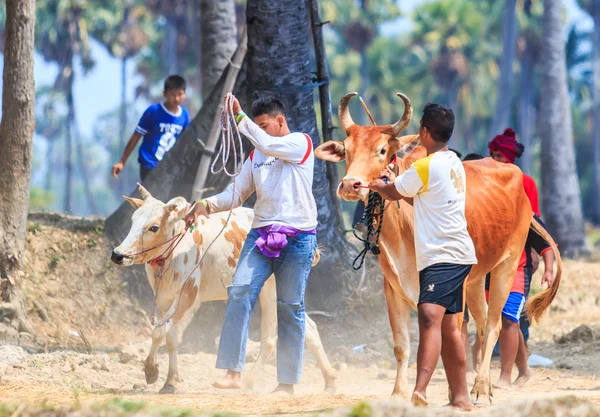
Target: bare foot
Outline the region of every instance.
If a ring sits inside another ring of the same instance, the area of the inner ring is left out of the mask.
[[[465,400],[463,401],[454,401],[448,404],[447,406],[448,406],[459,409],[463,411],[472,411],[474,408],[473,403],[469,400]]]
[[[228,371],[224,378],[220,381],[215,381],[213,384],[214,387],[220,389],[240,389],[242,385],[241,382],[241,373],[232,371]]]
[[[419,407],[428,407],[429,403],[425,395],[415,391],[412,395],[411,400],[411,402],[414,406]]]
[[[533,374],[531,370],[528,366],[524,373],[519,373],[519,374],[513,385],[517,387],[521,387],[523,386],[532,378]]]
[[[510,379],[506,380],[508,379],[504,378],[501,376],[498,381],[494,384],[494,387],[498,389],[504,389],[510,387],[511,385]]]
[[[287,397],[295,395],[294,390],[294,385],[292,384],[284,384],[280,383],[274,390],[270,395]]]

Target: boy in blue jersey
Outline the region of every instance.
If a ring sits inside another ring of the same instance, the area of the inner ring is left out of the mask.
[[[140,165],[140,177],[143,182],[147,175],[174,145],[182,131],[189,125],[189,116],[187,110],[181,106],[185,98],[186,81],[179,75],[171,75],[165,80],[163,95],[165,99],[163,103],[154,103],[146,109],[128,143],[119,162],[114,165],[112,170],[113,175],[116,179],[123,169],[128,157],[135,148],[139,140],[144,138],[139,150],[138,161]]]

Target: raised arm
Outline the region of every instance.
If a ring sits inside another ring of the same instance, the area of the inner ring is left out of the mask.
[[[268,134],[251,120],[247,115],[240,120],[238,127],[241,133],[243,133],[262,154],[274,157],[294,163],[303,163],[309,155],[312,149],[312,142],[308,136],[300,133],[291,133],[287,135],[279,137],[273,137]]]

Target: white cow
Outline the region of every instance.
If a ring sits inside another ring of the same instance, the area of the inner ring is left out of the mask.
[[[177,348],[183,332],[193,317],[202,301],[227,300],[227,288],[230,284],[247,234],[251,227],[254,211],[244,208],[235,208],[226,228],[206,254],[200,267],[191,273],[207,249],[226,223],[228,212],[212,215],[208,218],[201,218],[197,227],[192,233],[188,231],[167,259],[163,267],[163,277],[157,293],[159,266],[150,264],[152,259],[162,254],[169,245],[157,246],[183,232],[185,228],[183,217],[191,206],[183,197],[176,197],[166,204],[156,199],[139,183],[138,190],[144,200],[125,197],[136,209],[132,216],[132,226],[125,240],[113,251],[111,260],[118,265],[145,264],[148,279],[156,296],[157,327],[152,332],[152,345],[144,366],[147,384],[153,384],[158,378],[159,371],[156,362],[157,349],[165,338],[169,357],[169,368],[166,381],[160,393],[174,393],[178,381],[177,358]],[[251,389],[276,346],[277,330],[277,316],[275,280],[273,276],[266,281],[260,294],[261,312],[261,346],[257,361],[244,379],[243,387]],[[325,391],[335,392],[335,372],[328,360],[322,345],[316,324],[306,314],[306,344],[316,357],[325,380]]]

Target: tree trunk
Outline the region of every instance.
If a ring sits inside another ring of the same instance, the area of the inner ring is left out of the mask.
[[[163,46],[163,55],[167,61],[167,71],[169,75],[176,74],[179,72],[179,67],[177,43],[178,32],[173,23],[168,20],[166,24],[166,29],[165,42]]]
[[[27,331],[29,327],[20,290],[20,279],[18,273],[22,266],[25,242],[32,160],[32,142],[35,120],[34,109],[35,97],[33,63],[34,51],[35,0],[6,0],[6,11],[2,111],[2,119],[0,125],[0,187],[1,191],[0,196],[0,338],[5,342],[14,342],[18,337],[18,331]]]
[[[593,165],[593,192],[594,198],[592,202],[593,206],[591,211],[593,221],[596,225],[600,224],[600,0],[593,0],[593,15],[594,23],[593,38],[592,42],[593,46],[593,127],[592,132],[594,164]]]
[[[70,214],[73,212],[72,207],[72,180],[73,176],[72,157],[72,126],[70,122],[71,118],[71,107],[68,111],[69,113],[67,119],[65,140],[66,140],[65,170],[66,177],[65,180],[64,207],[64,212]]]
[[[218,81],[223,71],[226,67],[236,48],[237,42],[236,32],[237,33],[236,23],[235,4],[234,0],[222,0],[218,1],[210,0],[200,0],[200,19],[201,41],[202,71],[202,93],[203,97],[208,97],[213,88]]]
[[[216,155],[217,150],[216,146],[222,134],[221,119],[224,104],[222,103],[217,107],[214,120],[207,138],[204,142],[204,148],[203,153],[199,162],[192,191],[192,199],[197,201],[202,198],[205,191],[206,185],[212,162]],[[247,35],[245,31],[231,60],[231,65],[227,67],[225,83],[220,91],[220,95],[224,96],[234,88],[236,81],[247,51]]]
[[[321,115],[323,138],[324,142],[333,140],[333,133],[334,127],[332,119],[332,111],[331,98],[329,86],[329,73],[324,39],[323,34],[323,24],[318,0],[308,0],[307,3],[310,11],[312,31],[314,43],[317,71],[317,82],[322,83],[319,87],[319,92]],[[345,229],[343,219],[340,201],[337,197],[337,189],[339,182],[339,176],[337,170],[337,164],[332,162],[326,162],[327,179],[329,183],[331,197],[338,230],[342,231]]]
[[[44,183],[44,188],[48,193],[52,192],[53,184],[53,173],[54,149],[55,145],[54,138],[50,139],[47,139],[47,151],[46,155],[48,168]]]
[[[542,198],[544,219],[561,250],[567,256],[576,256],[587,251],[580,195],[579,181],[577,175],[573,142],[572,119],[568,91],[566,65],[563,12],[562,0],[544,0],[544,11],[542,25],[543,31],[540,66],[541,79],[540,110],[540,133],[542,140]]]
[[[98,214],[97,206],[92,192],[86,165],[86,161],[81,142],[81,135],[79,131],[76,118],[75,107],[72,89],[72,84],[67,95],[68,115],[68,124],[73,135],[76,149],[76,157],[84,188],[84,192],[91,214],[96,215]],[[70,80],[74,80],[73,76]]]
[[[119,144],[118,149],[121,150],[125,148],[127,140],[126,136],[127,124],[127,104],[126,99],[127,85],[127,57],[121,57],[121,97],[119,121]],[[127,170],[123,170],[119,176],[118,181],[118,187],[116,187],[116,193],[119,198],[127,193],[125,188],[128,181],[128,174]]]
[[[518,29],[516,13],[516,6],[517,0],[504,0],[503,23],[503,47],[500,65],[500,75],[498,85],[496,106],[491,125],[489,135],[490,140],[497,134],[501,133],[510,123],[511,97],[511,86],[513,75],[513,65],[516,49],[517,33]]]
[[[526,173],[531,173],[532,165],[532,139],[534,134],[536,123],[536,111],[534,103],[534,82],[533,53],[531,45],[526,44],[525,49],[521,58],[521,63],[518,100],[518,113],[519,131],[518,135],[520,143],[524,144],[524,151],[519,161],[521,169]]]
[[[246,9],[248,37],[248,98],[254,99],[265,94],[274,94],[284,102],[287,108],[288,122],[292,131],[304,132],[312,138],[314,147],[320,143],[314,108],[314,96],[311,76],[310,55],[307,33],[307,12],[305,2],[293,0],[282,0],[275,2],[268,0],[249,0]],[[343,294],[351,287],[358,274],[351,275],[349,269],[351,262],[349,245],[337,228],[328,178],[324,161],[316,159],[315,163],[313,189],[318,209],[318,239],[327,254],[313,271],[308,289],[311,305],[329,309],[344,302]]]

